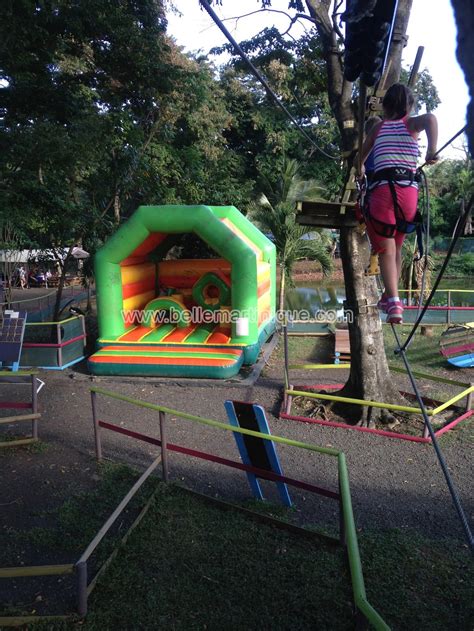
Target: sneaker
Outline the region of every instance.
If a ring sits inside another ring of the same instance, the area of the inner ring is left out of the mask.
[[[403,303],[399,300],[387,300],[387,306],[386,308],[387,318],[386,322],[392,324],[403,324]]]
[[[384,293],[377,303],[377,308],[384,313],[387,313],[388,304],[388,300]]]

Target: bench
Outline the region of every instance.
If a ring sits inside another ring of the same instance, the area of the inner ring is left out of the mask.
[[[474,367],[474,323],[470,323],[465,325],[458,325],[450,327],[441,334],[440,341],[440,352],[447,360],[450,364],[458,368],[463,368]]]
[[[348,329],[335,329],[335,339],[334,362],[336,364],[343,362],[350,362],[351,358],[350,344],[349,331]]]

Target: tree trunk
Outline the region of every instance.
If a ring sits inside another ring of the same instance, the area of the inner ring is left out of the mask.
[[[346,302],[349,312],[349,331],[351,351],[351,366],[349,379],[341,392],[342,395],[366,400],[391,403],[398,401],[400,396],[391,378],[384,349],[382,325],[376,305],[378,297],[375,278],[364,275],[370,256],[367,239],[355,229],[343,228],[341,232],[341,254],[346,292]],[[306,0],[309,11],[315,21],[326,59],[329,101],[341,133],[343,155],[354,155],[357,145],[356,107],[352,100],[352,85],[344,79],[341,53],[329,11],[331,4],[330,0]],[[402,49],[406,41],[406,31],[412,0],[399,0],[394,32],[395,36],[389,52],[389,74],[385,83],[387,87],[397,80],[400,74]],[[345,405],[340,412],[358,424],[370,426],[377,420],[385,420],[392,417],[384,409]]]
[[[74,246],[71,246],[68,251],[67,255],[62,263],[61,274],[56,295],[55,305],[53,315],[53,322],[57,322],[59,317],[61,306],[62,295],[65,282],[66,268],[71,256],[72,250]]]
[[[280,268],[281,272],[280,282],[279,297],[279,309],[282,313],[285,308],[285,270],[283,265],[282,264]]]
[[[339,394],[366,400],[390,403],[398,403],[400,396],[391,379],[384,349],[384,340],[380,315],[375,305],[378,299],[378,293],[374,277],[365,276],[365,270],[369,257],[369,250],[365,236],[361,236],[356,229],[341,229],[341,254],[346,292],[346,301],[351,353],[351,365],[349,378],[343,389]],[[333,409],[339,411],[361,426],[373,426],[376,420],[392,420],[392,416],[382,409],[358,406],[338,406]]]

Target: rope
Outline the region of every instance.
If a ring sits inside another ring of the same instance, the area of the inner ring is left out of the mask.
[[[410,333],[405,341],[404,345],[395,352],[397,354],[404,352],[407,348],[426,312],[426,311],[432,300],[445,271],[455,247],[456,243],[463,232],[472,206],[474,202],[474,194],[470,200],[466,208],[463,208],[457,222],[451,243],[442,266],[428,298]]]
[[[440,153],[449,145],[460,135],[466,131],[467,127],[467,125],[466,125],[461,129],[449,140],[435,153],[433,157],[437,156]],[[420,168],[422,169],[422,168],[428,164],[426,161]]]
[[[444,457],[440,448],[434,431],[432,427],[422,398],[418,388],[404,349],[401,345],[396,329],[395,325],[392,324],[392,330],[396,340],[398,347],[397,353],[401,354],[408,375],[423,416],[425,424],[430,436],[437,457],[445,478],[455,507],[461,520],[462,525],[466,535],[467,541],[472,553],[474,553],[474,539],[466,515],[464,511],[459,497],[448,470]]]
[[[239,55],[249,67],[252,73],[263,86],[274,101],[282,110],[306,139],[319,153],[328,158],[334,160],[340,160],[341,156],[332,156],[319,147],[311,137],[289,111],[272,89],[266,80],[230,33],[208,3],[207,0],[200,0],[202,6],[207,12],[218,27],[234,48]]]
[[[423,215],[425,218],[425,241],[424,264],[422,275],[422,280],[420,290],[420,296],[416,319],[418,319],[420,315],[424,300],[424,296],[426,283],[426,277],[428,269],[429,254],[430,222],[430,204],[428,182],[424,172],[420,167],[419,172],[422,180],[423,200]],[[423,237],[423,233],[421,233],[421,240]],[[420,251],[420,259],[422,258]],[[415,259],[416,262],[419,259]]]

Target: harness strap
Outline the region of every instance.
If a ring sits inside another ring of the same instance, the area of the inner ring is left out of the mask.
[[[404,167],[391,167],[383,169],[377,171],[372,175],[371,182],[375,182],[384,181],[392,182],[409,181],[411,185],[413,182],[418,181],[417,176],[411,169]]]

